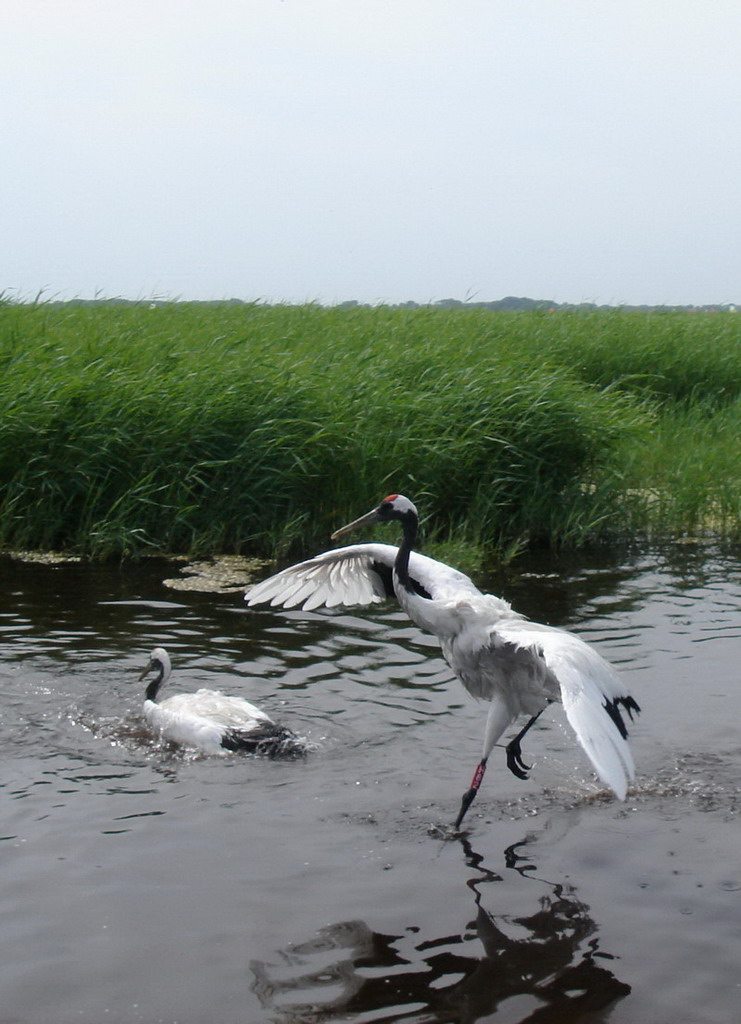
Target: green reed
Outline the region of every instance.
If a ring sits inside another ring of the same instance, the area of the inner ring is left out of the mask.
[[[98,557],[136,555],[146,551],[244,551],[286,557],[325,547],[330,530],[394,490],[417,499],[431,541],[457,537],[490,552],[512,552],[528,542],[577,543],[598,535],[716,529],[732,536],[738,529],[739,476],[733,426],[741,384],[739,321],[733,316],[535,313],[500,314],[477,310],[342,308],[195,303],[100,305],[20,305],[0,303],[0,543],[7,547],[66,548]],[[683,461],[672,440],[682,430]]]

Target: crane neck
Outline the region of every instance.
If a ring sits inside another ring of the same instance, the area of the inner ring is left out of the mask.
[[[158,663],[158,670],[156,676],[147,686],[145,692],[145,699],[156,703],[156,701],[159,690],[165,679],[165,667],[160,663]]]
[[[418,518],[413,512],[406,512],[401,518],[403,534],[398,550],[394,565],[396,577],[403,588],[411,593],[417,593],[417,589],[409,575],[409,563],[410,555],[418,534]]]

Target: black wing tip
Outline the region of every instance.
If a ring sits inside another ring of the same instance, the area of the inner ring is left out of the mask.
[[[631,722],[634,722],[634,715],[640,714],[641,708],[632,696],[628,696],[615,698],[612,702],[606,699],[604,706],[606,710],[619,732],[622,738],[627,740],[628,736],[628,730],[622,715],[620,705],[622,705],[622,710],[626,712]]]
[[[306,743],[288,728],[272,723],[268,723],[253,730],[243,731],[236,729],[227,730],[222,737],[221,745],[225,749],[233,752],[250,753],[274,759],[296,759],[306,755]]]

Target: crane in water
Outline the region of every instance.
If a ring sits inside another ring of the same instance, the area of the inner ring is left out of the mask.
[[[194,693],[179,693],[160,701],[159,692],[171,676],[171,661],[168,653],[163,647],[155,647],[139,679],[143,679],[153,671],[154,677],[147,686],[143,708],[144,717],[152,730],[160,739],[199,750],[203,753],[224,755],[230,752],[260,753],[273,757],[293,757],[303,752],[299,738],[289,729],[274,722],[265,712],[243,698],[225,695],[219,691],[201,688]]]
[[[522,759],[521,742],[549,704],[561,701],[568,720],[600,779],[622,800],[635,773],[624,713],[631,719],[641,710],[612,667],[593,648],[571,632],[527,620],[500,597],[482,593],[465,574],[414,550],[420,520],[415,505],[403,495],[391,494],[370,512],[334,532],[332,540],[370,524],[399,522],[403,533],[400,546],[366,543],[333,549],[285,569],[251,588],[245,596],[248,603],[308,609],[378,602],[394,594],[411,621],[438,637],[445,660],[471,696],[489,702],[482,753],[454,824],[457,832],[481,785],[491,751],[508,727],[522,715],[529,716],[524,726],[506,745],[507,766],[518,777],[524,779],[530,769]]]

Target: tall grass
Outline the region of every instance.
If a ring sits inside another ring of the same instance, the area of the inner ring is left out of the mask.
[[[324,545],[331,529],[390,491],[404,491],[417,499],[433,538],[458,536],[489,550],[513,550],[528,542],[577,543],[596,534],[622,530],[738,529],[738,467],[730,450],[741,385],[739,322],[732,316],[605,314],[503,314],[477,310],[335,308],[216,304],[61,306],[0,304],[0,545],[68,548],[98,557],[135,555],[145,551],[240,551],[286,556]],[[683,471],[670,441],[681,423],[690,463],[708,470]],[[724,489],[714,485],[722,459],[726,469]]]
[[[695,536],[710,533],[734,539],[741,537],[741,399],[727,405],[710,411],[705,403],[679,407],[669,414],[658,417],[646,443],[627,446],[624,455],[624,478],[635,485],[626,488],[622,501],[626,529],[655,536]]]

